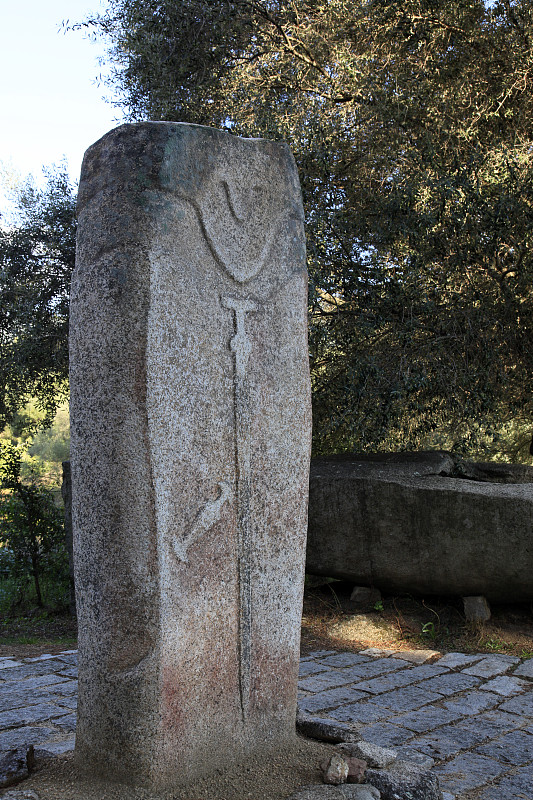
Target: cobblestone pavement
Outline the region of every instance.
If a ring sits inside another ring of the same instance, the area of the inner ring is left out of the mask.
[[[358,723],[364,740],[393,749],[403,758],[431,766],[438,775],[445,800],[533,800],[533,659],[523,662],[519,658],[503,655],[449,653],[442,657],[431,651],[409,651],[399,652],[371,649],[356,653],[316,652],[301,660],[300,711],[313,717],[344,723]]]
[[[503,655],[449,653],[443,657],[431,651],[407,651],[399,652],[370,649],[359,653],[315,652],[301,660],[299,708],[303,714],[337,723],[358,724],[364,740],[397,750],[399,756],[432,767],[439,777],[445,800],[533,800],[533,659],[522,662],[519,658]],[[58,655],[18,660],[0,657],[0,752],[34,744],[36,756],[57,755],[73,750],[76,719],[77,651],[67,651]]]

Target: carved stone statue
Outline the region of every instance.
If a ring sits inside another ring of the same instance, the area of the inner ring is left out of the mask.
[[[79,717],[76,748],[80,761],[117,779],[164,787],[185,784],[214,768],[293,746],[306,531],[310,437],[310,397],[306,334],[306,283],[303,217],[297,171],[286,144],[238,138],[213,129],[174,123],[139,123],[113,129],[85,153],[80,186],[77,260],[71,295],[71,397],[73,506],[80,669]]]

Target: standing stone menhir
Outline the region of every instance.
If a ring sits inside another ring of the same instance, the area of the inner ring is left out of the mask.
[[[207,772],[293,745],[306,527],[310,436],[310,397],[306,335],[306,280],[302,206],[295,163],[286,144],[238,138],[213,129],[177,123],[139,123],[113,129],[86,152],[80,184],[78,249],[71,299],[71,396],[73,507],[80,662],[79,716],[76,749],[81,762],[112,777],[162,787],[188,783]]]

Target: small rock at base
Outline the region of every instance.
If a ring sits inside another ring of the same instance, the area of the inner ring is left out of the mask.
[[[349,756],[364,760],[370,768],[382,769],[387,767],[397,760],[397,751],[390,749],[381,747],[372,743],[363,741],[352,743],[342,743],[338,745],[338,750],[345,756]]]
[[[336,785],[346,783],[349,772],[349,766],[347,761],[341,756],[335,753],[330,759],[320,764],[323,771],[323,780],[325,784]]]
[[[362,586],[354,586],[350,596],[350,601],[355,604],[360,605],[374,605],[377,603],[382,601],[382,597],[381,593],[377,588]]]
[[[357,728],[354,726],[343,723],[334,723],[329,720],[313,718],[299,713],[296,719],[296,727],[298,732],[303,735],[312,738],[333,743],[348,742],[355,742],[360,740],[361,736]]]
[[[346,761],[348,765],[348,770],[347,783],[354,784],[359,784],[365,782],[365,773],[368,766],[367,762],[361,759],[354,757],[347,757]]]
[[[401,761],[397,761],[389,770],[368,769],[366,773],[366,781],[379,790],[383,800],[397,800],[401,798],[405,800],[441,800],[441,795],[438,778],[435,773],[420,769],[416,765]]]
[[[14,790],[10,790],[6,793],[1,796],[1,800],[40,800],[39,796],[33,791],[28,789],[16,789]]]
[[[34,750],[33,746],[27,747],[26,746],[6,751],[0,755],[0,788],[7,787],[18,783],[28,777],[35,764],[34,754]]]
[[[484,596],[470,596],[468,597],[463,597],[464,612],[467,622],[485,622],[491,619],[491,615],[490,606]]]
[[[302,788],[290,796],[287,800],[380,800],[380,792],[374,787],[367,785],[350,785],[346,784],[339,786],[321,786],[313,785]]]

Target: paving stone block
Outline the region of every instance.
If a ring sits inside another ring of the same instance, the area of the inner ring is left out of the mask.
[[[36,678],[29,677],[24,680],[19,681],[15,684],[11,681],[4,684],[0,683],[0,698],[7,698],[15,692],[22,692],[29,694],[43,687],[48,687],[55,686],[61,683],[67,683],[69,679],[53,674],[34,677]]]
[[[502,777],[496,786],[485,789],[479,796],[479,800],[529,800],[533,795],[533,766],[529,765],[516,771],[512,774]]]
[[[393,649],[387,649],[371,647],[361,651],[360,652],[361,655],[367,655],[373,658],[378,658],[387,657],[392,655],[396,653],[397,651]]]
[[[358,726],[352,725],[345,723],[333,721],[331,719],[311,717],[304,714],[298,714],[296,720],[296,727],[298,732],[304,736],[324,741],[336,743],[345,742],[354,742],[361,739]]]
[[[63,672],[65,669],[65,664],[57,659],[54,659],[32,664],[25,663],[17,667],[7,668],[1,672],[1,679],[4,681],[17,681],[29,677],[42,676],[56,672]]]
[[[442,700],[441,696],[434,692],[426,691],[417,687],[409,686],[372,697],[369,702],[377,705],[381,707],[385,706],[398,713],[416,710],[420,707],[436,700]]]
[[[317,663],[313,660],[309,660],[304,662],[300,662],[299,670],[299,674],[301,678],[327,671],[327,667]]]
[[[19,690],[13,688],[13,684],[9,684],[13,689],[6,695],[0,693],[0,713],[10,711],[29,706],[42,704],[43,700],[42,696],[38,696],[36,692],[33,693]],[[45,694],[46,699],[50,698],[47,690]]]
[[[492,739],[515,729],[516,722],[512,715],[497,711],[489,711],[474,718],[470,718],[453,725],[447,725],[425,735],[414,739],[409,743],[409,747],[439,760],[449,757],[463,750],[472,748],[487,742]]]
[[[474,733],[478,744],[490,739],[497,738],[503,734],[516,729],[516,726],[522,721],[517,721],[516,716],[495,709],[491,711],[487,711],[477,716],[467,718],[453,727],[453,730],[461,730]]]
[[[338,745],[337,748],[343,756],[353,757],[365,761],[368,767],[379,769],[383,769],[387,767],[397,760],[397,751],[389,748],[384,748],[372,743],[363,740],[355,743],[343,743]]]
[[[520,693],[530,686],[529,682],[512,676],[502,675],[479,687],[482,690],[494,692],[505,697],[510,697]]]
[[[321,663],[333,667],[340,668],[353,666],[359,664],[369,663],[369,658],[359,653],[338,653],[334,655],[324,658]]]
[[[434,766],[435,760],[423,753],[419,752],[408,745],[399,747],[396,750],[400,759],[411,762],[423,769],[429,769]]]
[[[533,658],[530,658],[522,663],[522,664],[515,669],[513,674],[517,676],[529,678],[533,679]]]
[[[34,792],[27,788],[18,788],[16,789],[12,789],[8,791],[2,795],[2,800],[40,800],[39,796]]]
[[[58,659],[70,665],[77,666],[78,662],[78,655],[76,650],[74,653],[62,653],[57,656]]]
[[[435,767],[434,771],[438,776],[443,789],[456,793],[463,792],[482,786],[502,773],[506,768],[500,763],[493,759],[473,753],[466,753],[458,756],[445,764]]]
[[[408,668],[408,663],[400,659],[392,658],[383,658],[372,660],[367,663],[356,664],[352,667],[339,670],[348,676],[352,676],[353,683],[357,680],[374,678],[378,676]]]
[[[40,704],[33,706],[28,706],[0,713],[0,729],[20,727],[34,723],[47,721],[64,714],[64,709],[52,704]]]
[[[480,743],[486,737],[480,736],[474,731],[466,731],[462,730],[457,727],[446,726],[410,740],[408,747],[424,755],[440,761],[459,754],[462,751]]]
[[[335,708],[346,703],[352,703],[359,699],[367,696],[363,692],[359,692],[351,688],[344,687],[340,687],[304,697],[298,702],[298,706],[303,712],[312,713]]]
[[[432,678],[447,672],[446,668],[430,665],[413,667],[355,684],[357,689],[377,694],[401,687],[416,683],[425,679]]]
[[[496,784],[482,790],[481,793],[476,793],[476,800],[518,800],[518,798],[525,798],[529,799],[532,795],[517,794],[516,789],[511,785],[507,784],[507,788],[504,787],[502,782],[497,782]]]
[[[380,794],[378,790],[368,785],[350,785],[347,784],[339,786],[327,786],[313,785],[301,788],[295,793],[290,796],[287,800],[379,800]]]
[[[500,707],[501,710],[514,714],[516,714],[527,717],[533,717],[533,692],[531,690],[503,703]]]
[[[366,773],[367,782],[379,789],[383,800],[394,800],[401,798],[412,800],[440,800],[441,795],[438,778],[434,773],[421,769],[415,765],[404,762],[397,762],[387,770],[378,770],[368,769]]]
[[[521,766],[533,761],[533,736],[520,730],[509,733],[496,740],[477,748],[476,752],[496,759],[505,764],[511,764],[515,766]]]
[[[305,691],[315,692],[319,692],[344,685],[354,683],[353,677],[331,669],[329,671],[308,677],[300,680],[298,684],[299,688]]]
[[[21,728],[0,732],[0,751],[4,751],[17,748],[26,745],[35,745],[49,738],[53,733],[53,729],[48,727],[27,726]]]
[[[75,746],[75,737],[73,736],[65,740],[59,741],[46,742],[35,748],[35,756],[37,759],[42,758],[56,757],[73,751]]]
[[[362,738],[366,741],[373,743],[385,748],[403,745],[413,737],[413,732],[407,729],[386,722],[384,723],[379,723],[366,727],[362,729]]]
[[[76,714],[68,714],[54,720],[54,724],[59,727],[63,730],[71,732],[75,732],[76,728],[77,718]]]
[[[308,654],[308,657],[313,658],[320,658],[335,654],[336,652],[337,651],[327,650],[318,650],[312,652]]]
[[[332,710],[328,712],[329,716],[340,721],[355,722],[365,724],[369,724],[391,717],[394,712],[390,709],[384,707],[380,707],[365,701],[348,705],[344,705]]]
[[[449,696],[464,691],[480,684],[481,679],[475,676],[465,675],[461,673],[448,673],[431,679],[426,680],[419,684],[419,687],[436,692],[443,696]]]
[[[495,706],[501,701],[501,697],[491,692],[483,692],[476,690],[459,696],[451,700],[446,701],[443,706],[453,711],[457,710],[465,716],[479,713]]]
[[[440,655],[440,651],[430,650],[412,650],[410,651],[397,651],[394,653],[395,657],[419,665],[423,664],[432,658],[434,658]]]
[[[51,692],[55,696],[63,696],[76,695],[78,690],[78,681],[74,680],[70,680],[66,679],[65,682],[57,683],[46,687],[47,690]]]
[[[490,678],[505,673],[515,664],[519,663],[520,659],[505,655],[495,655],[486,657],[472,666],[466,668],[461,671],[465,674],[469,674],[484,678]]]
[[[456,652],[449,652],[436,662],[441,666],[445,666],[451,669],[455,669],[470,665],[484,657],[483,654],[471,655],[473,654],[468,655]]]
[[[67,696],[65,697],[60,697],[55,700],[58,706],[69,709],[76,710],[77,708],[77,696]]]
[[[461,714],[442,708],[430,706],[413,712],[395,717],[394,724],[397,724],[419,733],[427,732],[443,725],[449,724],[461,718]]]
[[[67,666],[63,668],[59,671],[62,676],[66,676],[70,678],[76,679],[78,676],[78,668],[74,666],[68,666],[67,664]]]
[[[30,658],[25,658],[23,663],[34,663],[44,661],[55,660],[59,656],[48,654],[44,654],[39,656]]]
[[[21,781],[29,776],[30,772],[34,765],[34,751],[33,746],[28,747],[24,746],[19,748],[0,753],[0,788],[11,786]]]

